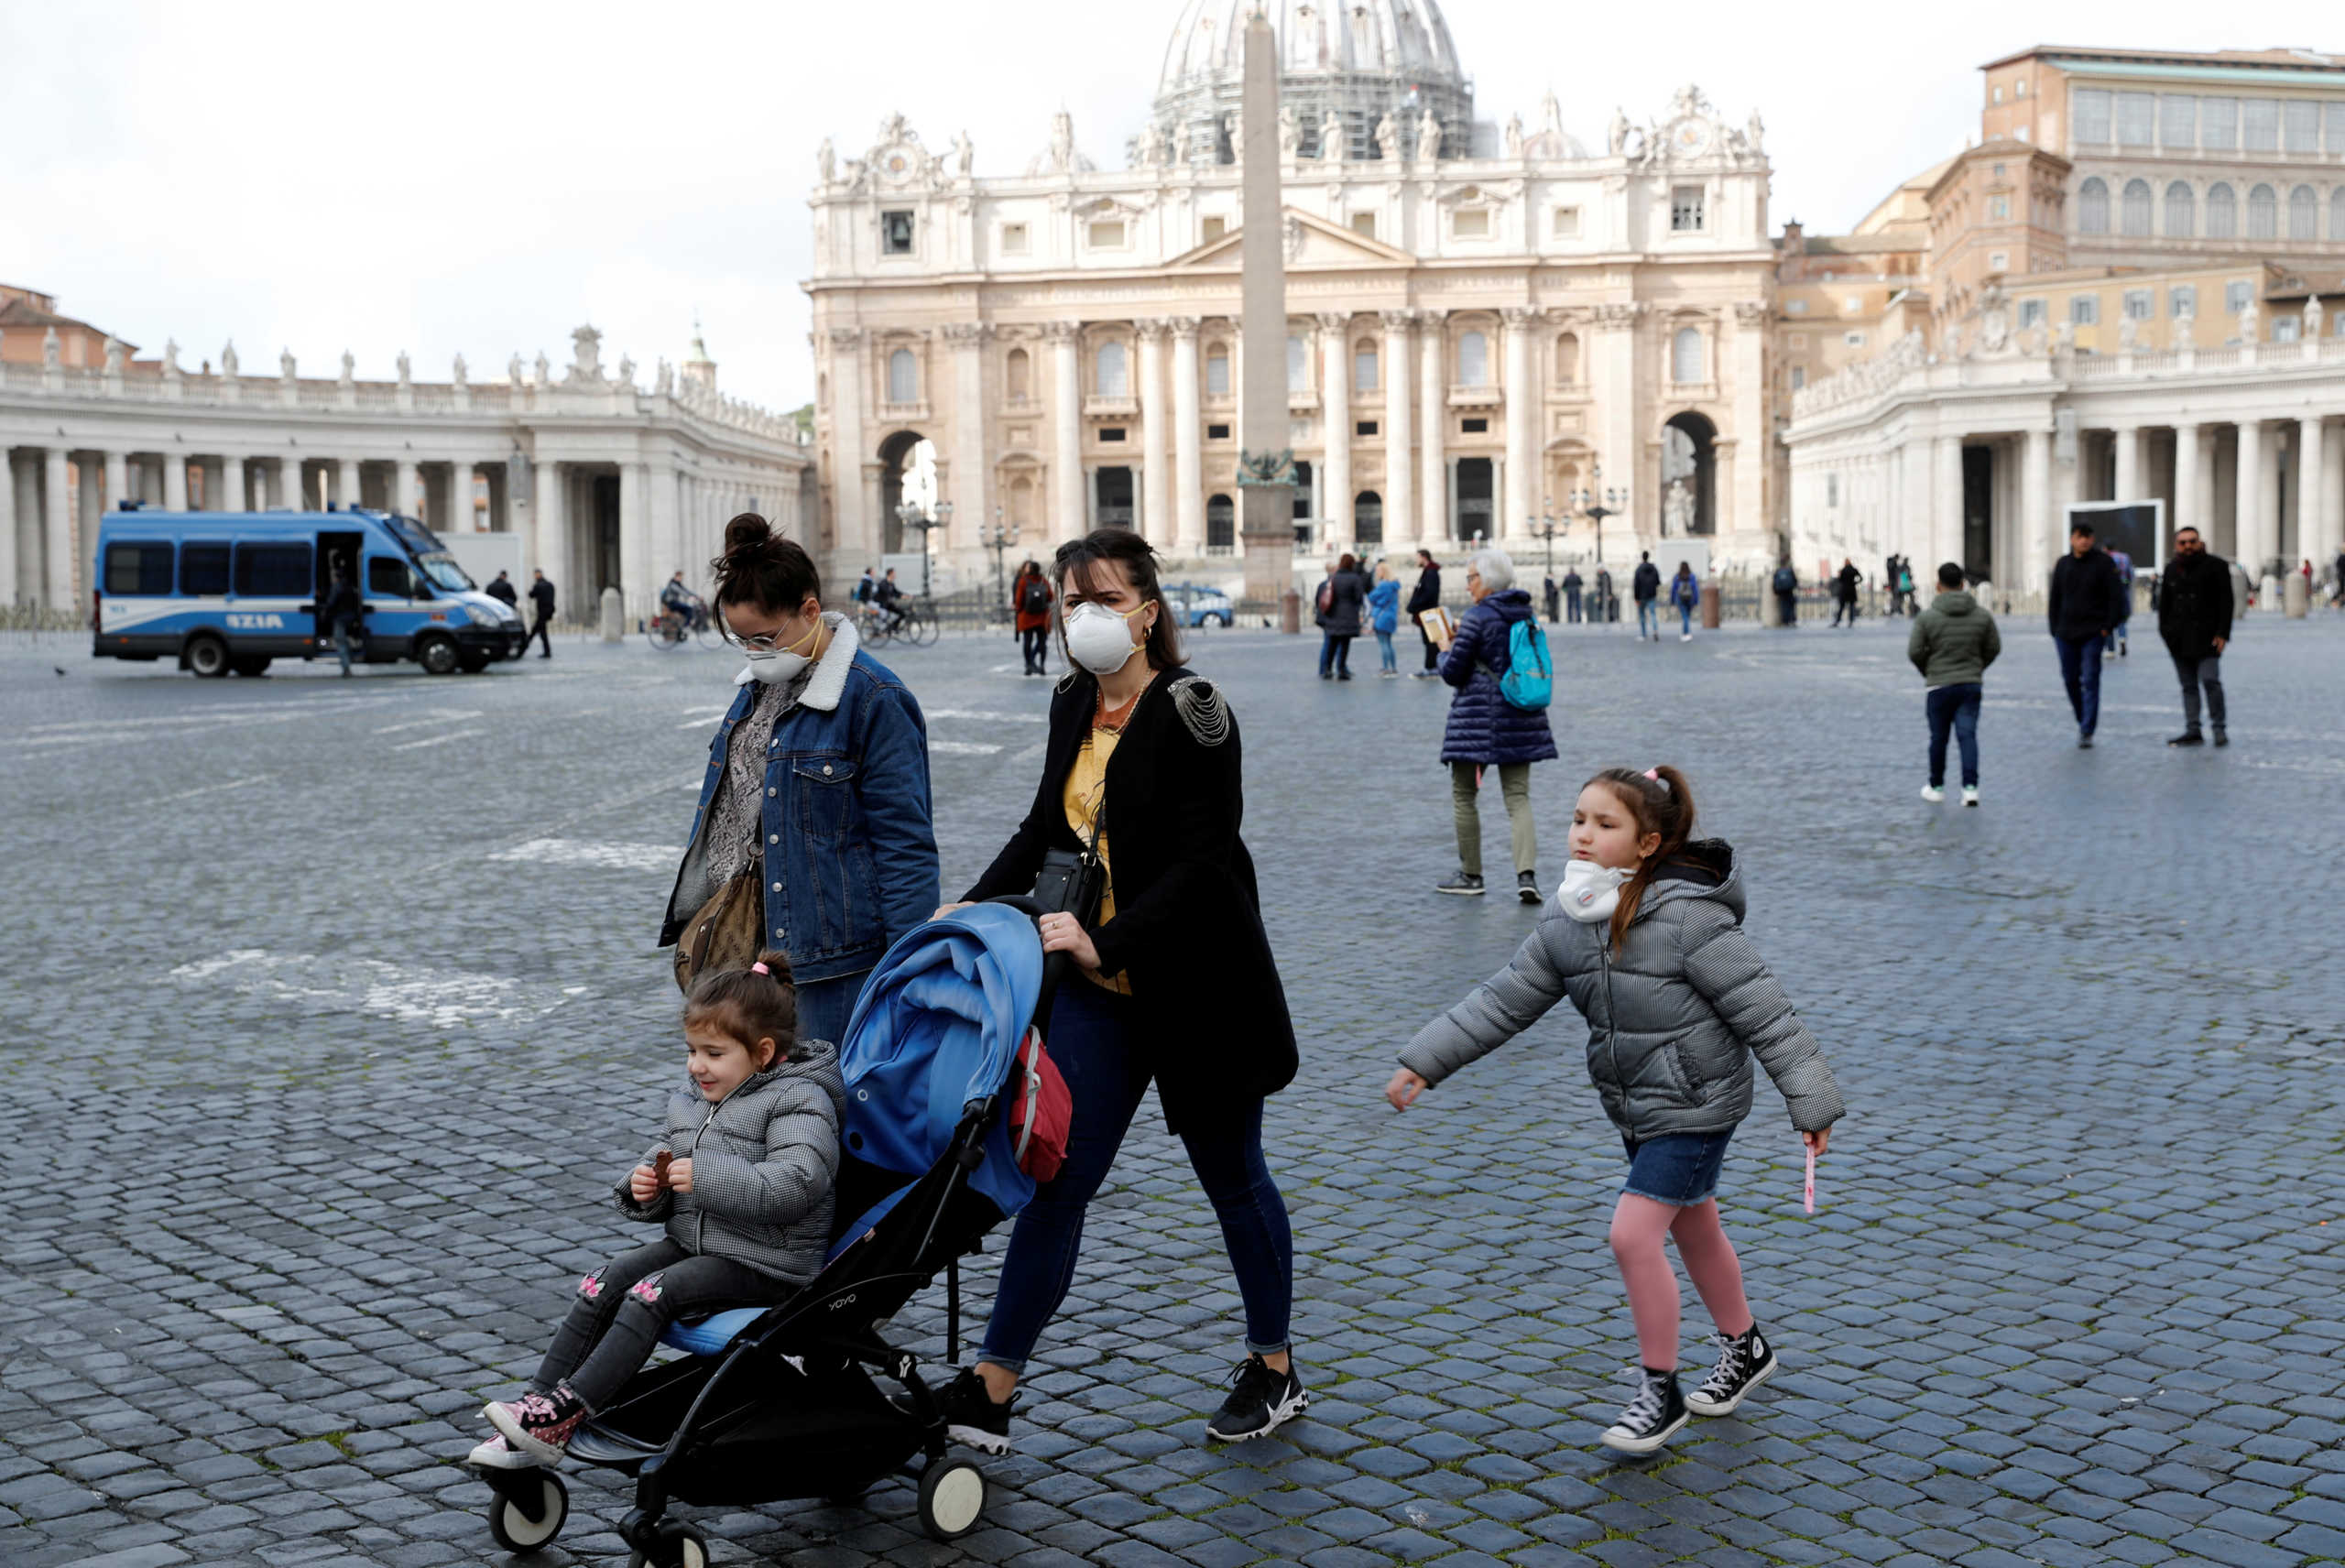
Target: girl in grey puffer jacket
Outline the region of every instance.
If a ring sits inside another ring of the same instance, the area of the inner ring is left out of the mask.
[[[1609,1234],[1637,1327],[1644,1379],[1638,1394],[1601,1441],[1631,1454],[1652,1453],[1687,1421],[1687,1411],[1724,1416],[1776,1369],[1776,1356],[1747,1306],[1737,1255],[1722,1228],[1714,1194],[1727,1143],[1752,1106],[1752,1055],[1768,1070],[1811,1154],[1822,1155],[1844,1104],[1816,1044],[1740,925],[1744,899],[1731,849],[1721,841],[1692,841],[1696,810],[1684,775],[1669,768],[1606,770],[1585,785],[1576,807],[1566,878],[1509,966],[1416,1035],[1386,1092],[1404,1110],[1422,1090],[1513,1039],[1566,996],[1588,1023],[1587,1068],[1606,1111],[1622,1134],[1631,1165]],[[1718,1331],[1718,1362],[1691,1396],[1677,1388],[1679,1292],[1662,1242],[1673,1236]]]
[[[500,1433],[473,1451],[473,1463],[495,1465],[559,1462],[578,1425],[612,1397],[651,1355],[665,1326],[682,1316],[783,1301],[822,1269],[832,1228],[845,1087],[832,1044],[796,1039],[796,991],[785,955],[767,951],[747,969],[708,973],[696,981],[683,1009],[690,1078],[668,1100],[663,1137],[616,1187],[617,1206],[631,1218],[665,1225],[666,1236],[586,1274],[529,1389],[518,1400],[490,1404],[483,1413]]]

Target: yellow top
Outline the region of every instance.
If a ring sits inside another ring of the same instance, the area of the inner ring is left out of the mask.
[[[1104,814],[1107,768],[1120,737],[1120,730],[1092,724],[1074,758],[1062,790],[1066,821],[1080,839],[1089,844],[1096,831],[1096,850],[1106,877],[1095,926],[1107,923],[1115,914],[1111,863],[1107,837],[1099,826]],[[1089,981],[1127,996],[1131,994],[1128,976],[1120,975],[1111,978],[1087,968],[1081,971]]]

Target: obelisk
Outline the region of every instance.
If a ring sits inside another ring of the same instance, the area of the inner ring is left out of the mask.
[[[1273,614],[1292,582],[1293,540],[1293,474],[1288,407],[1282,207],[1280,167],[1278,49],[1274,30],[1259,5],[1246,24],[1242,98],[1241,374],[1243,409],[1239,476],[1246,601]]]

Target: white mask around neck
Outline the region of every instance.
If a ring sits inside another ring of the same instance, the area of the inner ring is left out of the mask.
[[[1585,924],[1609,920],[1617,909],[1620,887],[1635,874],[1635,868],[1609,868],[1588,860],[1574,859],[1569,862],[1557,898],[1565,915]]]

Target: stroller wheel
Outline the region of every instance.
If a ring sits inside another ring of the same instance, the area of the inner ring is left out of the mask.
[[[552,1541],[566,1520],[569,1502],[565,1485],[556,1474],[542,1469],[497,1490],[487,1513],[491,1532],[499,1546],[509,1552],[532,1552]],[[534,1508],[538,1517],[532,1519],[530,1509]]]
[[[974,1465],[963,1461],[932,1463],[922,1474],[918,1493],[918,1510],[922,1524],[937,1541],[954,1541],[975,1530],[984,1508],[986,1486],[982,1473]]]
[[[663,1546],[672,1547],[672,1552],[657,1561],[639,1551],[630,1554],[629,1568],[708,1568],[709,1553],[705,1541],[696,1533],[687,1530],[679,1533],[671,1542],[664,1542]]]

